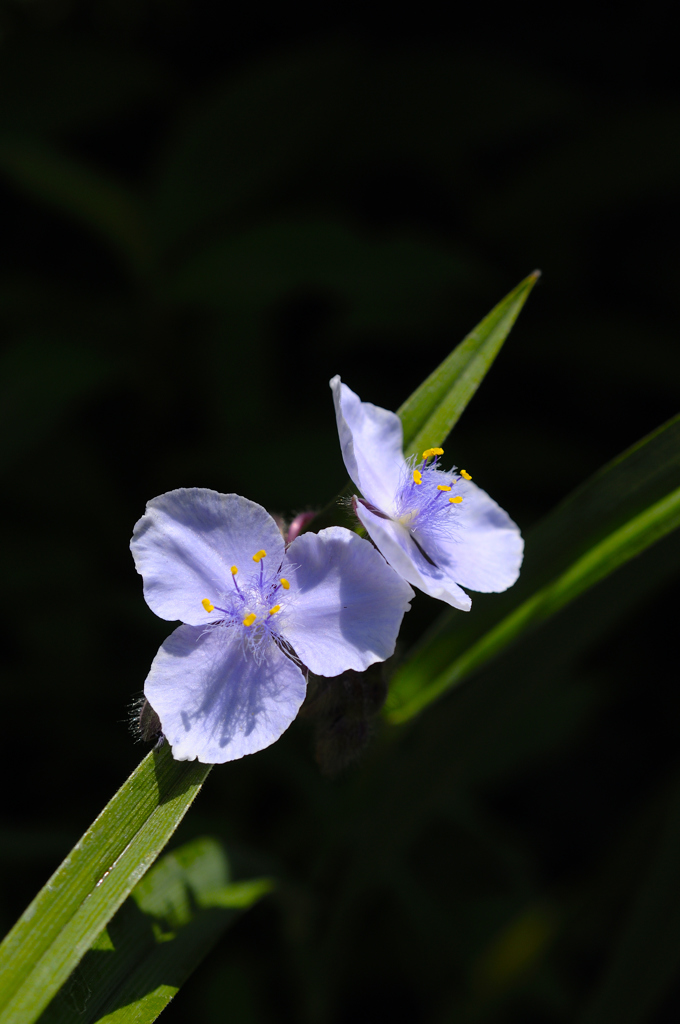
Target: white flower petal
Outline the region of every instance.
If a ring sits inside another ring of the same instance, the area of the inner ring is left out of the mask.
[[[277,740],[295,718],[305,695],[306,683],[302,671],[271,642],[259,652],[263,657],[257,660],[242,644],[239,635],[231,635],[225,626],[203,632],[199,627],[182,625],[171,634],[158,651],[145,684],[145,695],[159,716],[164,734],[171,745],[174,758],[180,760],[198,760],[204,763],[223,763],[263,749]]]
[[[430,536],[416,529],[415,536],[427,554],[434,558],[446,573],[460,585],[479,592],[501,592],[516,583],[522,562],[524,543],[518,527],[504,510],[484,491],[473,483],[462,481],[456,485],[456,493],[461,495],[463,500],[456,510],[456,525],[450,532],[438,531]]]
[[[199,625],[210,621],[201,602],[206,598],[214,605],[231,584],[231,566],[253,570],[252,556],[260,549],[266,550],[268,562],[280,563],[284,553],[284,543],[276,523],[263,507],[236,494],[225,495],[205,488],[183,488],[166,493],[148,502],[145,514],[135,525],[131,547],[137,570],[144,577],[144,596],[151,609],[161,618]]]
[[[393,652],[404,613],[409,609],[413,591],[366,540],[343,528],[332,527],[315,534],[308,533],[298,537],[288,549],[287,556],[297,567],[291,578],[291,611],[286,620],[285,637],[305,665],[317,675],[333,676],[349,669],[362,671],[375,662],[388,658]]]
[[[430,564],[415,544],[408,530],[400,524],[392,520],[379,517],[368,510],[361,502],[357,502],[356,512],[360,520],[379,549],[393,568],[410,583],[429,595],[463,611],[468,611],[471,606],[471,599],[444,570],[435,565]]]
[[[343,383],[338,375],[329,382],[333,393],[339,435],[344,462],[351,479],[370,503],[388,513],[392,511],[394,498],[398,489],[404,464],[403,451],[403,430],[400,418],[394,413],[362,401]]]

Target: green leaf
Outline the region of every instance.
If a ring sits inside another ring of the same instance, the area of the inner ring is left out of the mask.
[[[494,361],[532,289],[541,273],[535,270],[504,298],[466,337],[401,406],[398,412],[403,424],[405,455],[418,454],[425,448],[441,444],[458,420]]]
[[[425,448],[441,444],[460,417],[491,366],[540,275],[540,271],[534,271],[509,293],[463,340],[402,405],[398,411],[404,430],[404,455],[418,454]],[[346,499],[354,493],[355,486],[349,481],[342,490],[303,530],[318,530],[334,524],[351,525],[347,520]]]
[[[504,594],[476,596],[468,619],[458,612],[446,612],[394,675],[386,712],[390,722],[403,723],[468,676],[530,628],[536,626],[614,570],[680,525],[680,417],[675,418],[628,450],[578,488],[527,536],[525,561],[519,583]]]
[[[227,856],[221,844],[213,838],[201,838],[192,841],[166,855],[148,871],[82,960],[40,1019],[40,1024],[92,1024],[104,1020],[109,1024],[147,1024],[155,1019],[228,927],[246,910],[274,887],[268,877],[231,883]]]
[[[91,826],[24,913],[0,947],[0,1024],[30,1024],[39,1016],[119,907],[154,861],[190,806],[212,766],[198,763],[174,761],[168,745],[148,754]]]
[[[107,179],[99,172],[43,144],[4,140],[0,145],[0,170],[24,191],[75,218],[96,231],[123,257],[124,261],[135,274],[142,274],[150,268],[152,257],[152,243],[140,208],[133,197],[118,183]]]

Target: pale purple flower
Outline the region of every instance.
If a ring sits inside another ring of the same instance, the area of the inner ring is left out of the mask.
[[[131,547],[138,572],[143,576],[145,600],[162,619],[183,621],[158,650],[145,685],[145,696],[158,715],[175,759],[220,763],[260,750],[277,740],[296,716],[306,692],[306,668],[320,676],[335,676],[349,669],[360,671],[392,655],[400,625],[414,592],[367,542],[346,529],[335,527],[299,537],[287,548],[274,519],[259,505],[240,496],[199,488],[173,490],[151,500],[135,527]]]
[[[355,513],[380,551],[404,579],[428,594],[462,610],[470,610],[471,600],[461,587],[483,592],[502,592],[517,580],[523,556],[523,542],[518,526],[485,492],[474,484],[466,470],[445,472],[440,466],[441,448],[427,449],[419,460],[403,458],[403,427],[397,414],[362,401],[336,376],[331,380],[341,447],[346,469],[364,498],[355,499]]]

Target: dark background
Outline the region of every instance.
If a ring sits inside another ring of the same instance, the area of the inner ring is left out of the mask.
[[[395,409],[489,308],[537,265],[544,273],[505,348],[446,447],[526,530],[585,477],[678,410],[680,91],[670,5],[652,3],[628,16],[605,7],[412,7],[403,15],[358,7],[228,7],[186,0],[79,3],[66,0],[16,0],[0,6],[0,431],[3,609],[0,621],[4,784],[0,820],[0,925],[6,929],[143,754],[128,732],[127,713],[167,627],[146,608],[126,545],[148,498],[179,485],[235,490],[285,515],[324,504],[345,483],[327,381],[337,371],[364,399]],[[274,748],[214,771],[176,839],[209,832],[224,839],[242,876],[273,870],[281,886],[230,932],[165,1013],[166,1021],[338,1024],[349,1019],[506,1024],[676,1022],[680,1013],[680,811],[677,672],[678,542],[672,537],[595,590],[395,738],[379,730],[361,759],[336,773],[362,744],[379,681],[333,691],[332,706],[311,707]],[[404,627],[404,650],[440,609],[420,595]]]

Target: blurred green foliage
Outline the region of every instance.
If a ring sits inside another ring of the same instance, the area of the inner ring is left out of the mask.
[[[600,9],[498,15],[466,7],[453,30],[425,9],[387,27],[369,12],[231,10],[223,16],[205,3],[15,0],[0,8],[0,211],[2,215],[0,399],[3,554],[2,660],[7,784],[0,816],[0,920],[6,929],[141,756],[126,729],[126,711],[167,628],[147,611],[126,545],[147,498],[178,485],[236,490],[285,515],[324,503],[345,481],[326,381],[337,371],[364,399],[395,409],[497,300],[535,265],[545,272],[519,324],[446,447],[526,530],[584,479],[677,411],[680,358],[677,337],[680,94],[666,18],[659,4],[629,22]],[[276,876],[278,891],[230,929],[163,1015],[166,1020],[333,1023],[348,1019],[521,1024],[664,1024],[678,1019],[680,942],[677,860],[678,701],[676,655],[679,543],[673,534],[587,594],[403,731],[383,730],[373,716],[385,679],[338,679],[273,748],[214,772],[178,835],[178,843],[206,833],[226,841],[237,877]],[[403,631],[402,657],[440,610],[420,594]]]
[[[39,1019],[41,1024],[68,1024],[75,1019],[87,1024],[103,1021],[113,1024],[155,1020],[191,973],[207,954],[221,935],[238,917],[272,889],[272,880],[263,878],[231,883],[228,858],[221,844],[206,836],[185,844],[164,856],[147,872]]]

